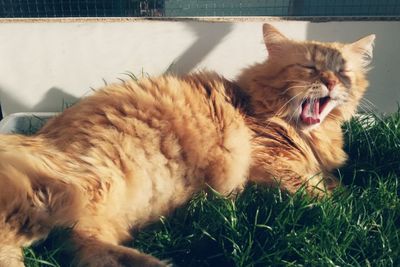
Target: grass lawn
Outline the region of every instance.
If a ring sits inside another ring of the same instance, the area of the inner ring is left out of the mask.
[[[345,186],[328,199],[317,200],[309,198],[300,193],[290,196],[276,189],[268,189],[253,185],[248,187],[242,195],[235,200],[226,199],[214,193],[200,193],[185,207],[178,210],[168,218],[162,218],[160,222],[138,233],[132,245],[141,250],[163,259],[170,259],[178,266],[376,266],[400,266],[400,191],[399,187],[400,169],[400,111],[381,120],[370,120],[374,115],[357,118],[345,125],[346,149],[350,157],[347,165],[337,172]],[[60,249],[62,242],[62,233],[56,231],[49,240],[32,248],[25,249],[25,261],[27,266],[69,266],[63,263],[63,255]]]

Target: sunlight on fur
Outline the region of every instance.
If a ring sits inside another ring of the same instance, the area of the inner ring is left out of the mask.
[[[275,186],[292,193],[303,187],[311,195],[320,197],[329,194],[339,183],[330,172],[346,162],[341,125],[355,114],[357,106],[368,85],[365,77],[372,54],[374,35],[370,35],[350,44],[290,40],[271,25],[265,23],[263,31],[268,57],[266,62],[246,68],[235,81],[230,81],[210,71],[180,76],[169,75],[109,85],[81,101],[50,121],[35,136],[1,135],[0,143],[0,266],[23,266],[21,248],[46,237],[53,227],[72,227],[70,250],[74,257],[72,264],[78,266],[167,266],[169,263],[120,244],[131,238],[131,231],[155,220],[187,202],[196,193],[210,186],[221,194],[233,196],[241,191],[249,181]]]

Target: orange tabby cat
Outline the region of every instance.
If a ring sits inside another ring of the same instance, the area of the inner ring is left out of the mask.
[[[290,41],[270,25],[264,24],[263,31],[269,55],[267,62],[250,67],[241,74],[236,82],[231,82],[216,74],[206,72],[178,77],[168,75],[111,85],[86,98],[51,121],[35,136],[5,135],[0,136],[0,266],[23,266],[21,248],[45,237],[54,226],[72,227],[71,241],[76,255],[75,264],[81,266],[166,266],[166,263],[136,250],[118,245],[130,238],[130,231],[156,219],[189,200],[195,193],[209,185],[222,194],[239,193],[248,181],[279,185],[283,189],[293,193],[303,185],[310,194],[321,195],[333,189],[337,183],[329,172],[345,163],[341,124],[352,116],[368,84],[365,78],[367,64],[372,55],[373,34],[351,44]]]

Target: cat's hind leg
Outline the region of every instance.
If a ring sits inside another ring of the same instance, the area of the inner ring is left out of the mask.
[[[21,247],[17,246],[9,245],[5,245],[0,243],[0,267],[24,267],[22,251]]]
[[[74,266],[85,267],[161,267],[171,266],[166,262],[162,261],[148,254],[142,253],[135,249],[122,246],[111,240],[103,240],[106,238],[99,236],[100,232],[96,233],[89,231],[78,229],[80,230],[74,230],[71,237],[72,246],[75,254]]]

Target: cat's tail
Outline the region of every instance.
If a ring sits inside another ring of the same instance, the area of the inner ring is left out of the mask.
[[[48,158],[52,155],[37,139],[31,137],[15,136],[4,136],[0,135],[0,266],[2,266],[2,258],[8,258],[4,255],[13,250],[2,248],[19,247],[28,245],[36,240],[46,237],[50,230],[55,226],[60,226],[73,223],[74,217],[72,212],[76,212],[79,208],[79,192],[72,184],[68,184],[57,177],[61,174],[55,172],[48,163],[52,160]]]

